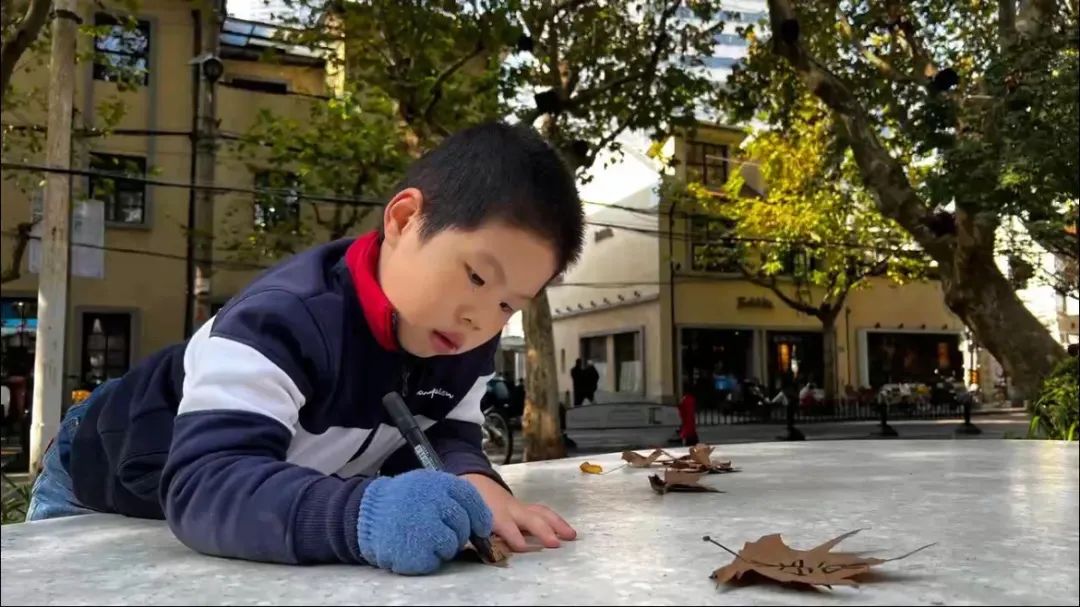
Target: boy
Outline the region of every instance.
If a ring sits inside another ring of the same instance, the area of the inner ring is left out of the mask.
[[[481,398],[492,373],[499,332],[506,321],[580,254],[584,215],[572,175],[554,152],[533,130],[495,123],[456,133],[409,168],[398,191],[385,207],[381,232],[320,246],[291,258],[262,274],[185,343],[157,353],[118,380],[107,383],[67,416],[35,485],[28,519],[33,520],[96,511],[167,520],[175,536],[192,549],[213,555],[283,563],[363,562],[405,574],[429,574],[460,551],[470,534],[498,534],[515,550],[526,550],[522,529],[553,549],[576,532],[551,510],[514,499],[481,450]],[[380,405],[383,395],[399,390],[443,460],[446,473],[423,471]]]

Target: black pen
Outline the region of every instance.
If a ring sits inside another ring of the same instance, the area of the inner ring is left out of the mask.
[[[420,429],[399,392],[393,391],[383,397],[382,402],[394,424],[413,450],[417,458],[425,469],[435,471],[444,471],[442,463],[426,436]],[[490,561],[495,560],[491,543],[489,539],[471,533],[469,540],[481,556]]]

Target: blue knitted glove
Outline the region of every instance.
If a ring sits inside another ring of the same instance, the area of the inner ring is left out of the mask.
[[[368,563],[400,574],[413,575],[432,573],[445,561],[452,560],[464,546],[472,533],[486,538],[492,532],[492,514],[477,491],[469,482],[448,473],[423,470],[415,470],[395,477],[376,478],[364,491],[359,510],[357,530],[360,552]]]

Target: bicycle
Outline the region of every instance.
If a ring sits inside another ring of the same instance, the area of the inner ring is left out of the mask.
[[[513,434],[508,421],[492,407],[484,411],[485,416],[482,428],[482,443],[485,454],[491,463],[497,465],[505,465],[510,463],[513,455]]]

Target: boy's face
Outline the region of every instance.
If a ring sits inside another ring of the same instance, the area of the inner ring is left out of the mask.
[[[398,194],[384,210],[384,238],[379,261],[379,282],[398,314],[398,340],[407,352],[420,357],[459,354],[482,345],[499,333],[509,317],[522,308],[542,289],[555,273],[557,256],[551,244],[527,231],[497,223],[489,223],[469,232],[453,229],[443,230],[422,243],[420,236],[420,211],[424,201],[420,190],[408,189]]]

